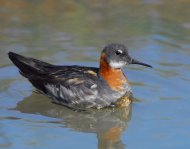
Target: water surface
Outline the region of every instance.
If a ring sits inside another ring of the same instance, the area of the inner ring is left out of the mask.
[[[122,149],[127,148],[131,149],[164,148],[188,148],[190,145],[189,139],[190,135],[190,119],[189,115],[190,111],[190,97],[189,93],[190,89],[190,22],[189,18],[190,14],[190,2],[187,0],[150,0],[118,1],[110,0],[96,1],[98,0],[88,1],[83,0],[77,1],[71,0],[67,1],[63,0],[53,1],[54,0],[38,1],[15,0],[14,2],[10,1],[0,1],[0,8],[0,114],[0,148],[9,148],[13,149],[30,148],[44,148],[48,149],[63,148],[97,148],[102,149],[109,148]],[[15,68],[7,57],[8,51],[13,51],[28,56],[37,58],[55,64],[70,65],[74,64],[98,67],[99,63],[99,56],[102,49],[105,45],[113,42],[118,42],[127,45],[131,54],[135,58],[147,63],[153,65],[153,69],[146,68],[139,66],[128,66],[124,71],[131,83],[134,96],[139,100],[130,107],[125,109],[105,110],[86,112],[75,112],[61,106],[53,104],[48,98],[35,92],[35,90],[27,80],[20,75],[16,67]]]

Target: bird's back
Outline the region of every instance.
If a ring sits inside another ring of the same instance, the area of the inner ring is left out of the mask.
[[[62,104],[68,107],[76,109],[92,108],[101,108],[107,106],[109,106],[112,101],[111,96],[113,93],[108,87],[104,80],[99,78],[98,72],[98,68],[93,67],[71,66],[62,66],[52,65],[35,59],[22,56],[12,52],[10,52],[9,57],[12,61],[19,69],[21,74],[25,77],[39,90],[54,99],[52,100],[58,104]],[[116,100],[115,98],[114,96],[114,100]]]

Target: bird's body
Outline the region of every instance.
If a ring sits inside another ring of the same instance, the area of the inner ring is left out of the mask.
[[[126,53],[124,45],[114,44],[108,46],[103,50],[100,61],[100,68],[91,67],[73,66],[59,66],[46,63],[32,58],[28,58],[9,51],[9,57],[12,61],[19,69],[21,74],[25,77],[39,90],[53,99],[53,102],[66,106],[73,109],[101,108],[106,107],[122,107],[130,105],[132,95],[131,90],[129,83],[127,79],[121,70],[120,65],[123,65],[121,61],[117,61],[117,59],[112,59],[111,57],[113,53],[109,53],[108,51],[115,51],[122,50]],[[109,55],[110,62],[107,60]]]

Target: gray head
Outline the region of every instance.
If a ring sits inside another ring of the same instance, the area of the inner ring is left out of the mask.
[[[109,66],[113,68],[121,68],[126,65],[131,64],[136,64],[143,65],[147,67],[153,67],[149,65],[138,61],[132,58],[131,57],[128,52],[128,50],[126,46],[122,44],[120,44],[114,43],[116,44],[110,44],[105,47],[102,52],[102,56],[104,55],[106,61]]]

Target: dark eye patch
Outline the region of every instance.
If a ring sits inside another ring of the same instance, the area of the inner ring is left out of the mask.
[[[118,50],[114,52],[118,55],[120,55],[124,52],[123,51],[119,49],[120,50]]]

